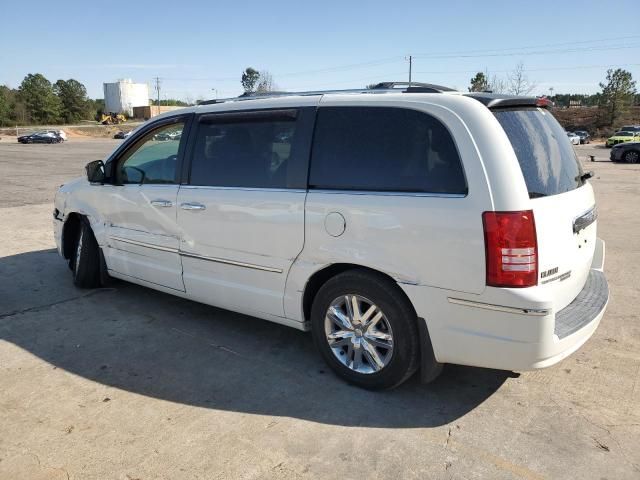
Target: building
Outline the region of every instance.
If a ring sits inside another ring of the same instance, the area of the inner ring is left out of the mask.
[[[150,118],[158,115],[162,113],[180,109],[185,108],[180,106],[154,106],[148,105],[146,106],[133,107],[133,117],[137,119],[142,119],[146,120]]]
[[[135,83],[130,79],[121,79],[114,83],[103,83],[104,90],[105,112],[110,113],[123,113],[129,116],[133,116],[133,107],[149,106],[149,88],[147,84],[141,83]]]

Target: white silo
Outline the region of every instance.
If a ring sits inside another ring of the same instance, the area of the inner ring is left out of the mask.
[[[149,88],[147,84],[141,83],[135,83],[130,79],[121,79],[114,83],[103,83],[104,89],[105,113],[124,113],[130,116],[133,114],[133,107],[145,106],[149,106]]]

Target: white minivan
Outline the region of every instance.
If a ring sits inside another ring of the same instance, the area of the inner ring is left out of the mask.
[[[76,286],[94,288],[113,277],[172,294],[311,332],[321,354],[336,373],[348,381],[367,388],[389,388],[400,384],[419,369],[423,382],[435,379],[445,362],[507,370],[537,369],[555,364],[579,348],[596,330],[610,297],[604,271],[604,242],[597,237],[594,193],[564,131],[540,99],[483,93],[463,93],[427,84],[358,91],[293,93],[213,101],[153,118],[120,145],[107,160],[88,163],[86,176],[63,185],[56,194],[53,225],[59,253],[69,261]]]

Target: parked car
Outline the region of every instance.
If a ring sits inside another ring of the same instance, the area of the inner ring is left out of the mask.
[[[51,144],[56,143],[60,143],[63,141],[60,136],[53,132],[43,131],[45,132],[38,132],[27,135],[20,136],[16,139],[20,143],[26,144],[37,143],[46,143]]]
[[[577,130],[573,132],[580,138],[580,144],[589,144],[590,142],[590,136],[588,132],[583,130]]]
[[[640,132],[640,125],[626,125],[628,126],[623,126],[618,130],[621,131],[625,131]]]
[[[640,142],[636,141],[632,142],[619,143],[613,146],[611,150],[610,156],[610,160],[614,162],[636,163],[640,163]]]
[[[173,140],[175,141],[180,140],[181,136],[181,131],[172,130],[165,132],[161,132],[155,135],[153,139],[160,141],[168,141]]]
[[[53,222],[58,251],[69,263],[77,287],[97,288],[111,276],[160,291],[308,331],[328,365],[345,380],[366,388],[392,388],[420,370],[423,382],[436,378],[445,362],[514,371],[549,367],[571,354],[591,337],[603,316],[609,297],[604,265],[604,242],[597,237],[597,213],[592,186],[561,126],[536,98],[452,92],[448,88],[415,84],[410,88],[343,93],[283,94],[205,103],[149,120],[107,158],[87,164],[87,176],[62,185],[55,196]],[[178,142],[158,142],[154,139],[173,131],[184,133]]]
[[[49,130],[48,132],[53,134],[59,136],[63,142],[67,140],[67,133],[62,130]]]
[[[118,131],[114,136],[113,138],[116,139],[125,139],[129,137],[132,133],[132,131],[128,131],[126,132],[122,131]]]
[[[581,142],[581,140],[579,136],[573,132],[566,132],[571,144],[575,145],[579,145]]]
[[[606,147],[612,147],[612,146],[620,143],[640,141],[640,131],[636,132],[632,131],[618,131],[612,136],[607,139],[606,143]]]

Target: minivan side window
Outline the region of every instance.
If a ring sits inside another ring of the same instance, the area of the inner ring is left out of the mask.
[[[182,134],[184,127],[184,122],[179,122],[160,127],[146,134],[130,149],[118,161],[116,172],[116,183],[121,184],[171,184],[176,183],[176,171],[177,161]]]
[[[300,142],[296,141],[299,123],[296,110],[284,110],[282,111],[262,111],[204,115],[200,118],[192,155],[190,181],[191,185],[230,187],[261,188],[292,188],[302,186],[291,184],[292,172],[299,168],[295,165],[300,154],[298,147]]]
[[[309,181],[310,188],[325,189],[412,192],[419,192],[439,194],[466,194],[468,190],[459,154],[451,135],[441,122],[426,113],[404,108],[380,107],[321,107],[318,111],[311,162]]]

